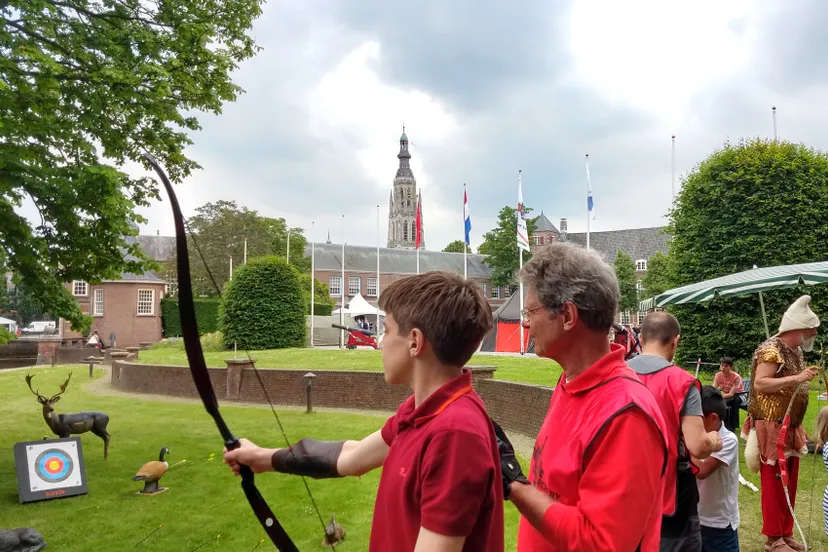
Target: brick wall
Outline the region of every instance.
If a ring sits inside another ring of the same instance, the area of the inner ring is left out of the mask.
[[[387,411],[394,411],[411,393],[409,387],[387,385],[382,372],[317,370],[312,385],[314,406]],[[474,372],[473,381],[476,389],[485,402],[489,415],[505,429],[533,437],[537,435],[549,405],[552,389],[491,379],[492,371]],[[112,385],[123,391],[168,395],[194,398],[198,395],[188,367],[148,365],[115,361],[111,373]],[[309,370],[275,369],[263,369],[258,371],[273,403],[280,405],[306,405],[306,384],[304,376]],[[238,381],[238,400],[242,402],[267,403],[265,395],[253,370],[244,368]],[[227,368],[209,368],[212,381],[218,400],[226,400],[228,395],[234,396],[234,390],[228,391]]]
[[[94,312],[91,303],[96,289],[104,290],[103,315],[93,315],[91,330],[97,330],[107,345],[111,347],[110,334],[115,331],[117,347],[138,346],[140,342],[158,342],[162,337],[162,325],[160,303],[166,284],[123,281],[119,282],[105,282],[98,285],[89,285],[87,296],[77,297],[85,313]],[[148,315],[138,314],[138,289],[154,290],[154,298],[153,313]],[[82,337],[80,333],[69,330],[69,324],[64,324],[64,338],[69,339]]]

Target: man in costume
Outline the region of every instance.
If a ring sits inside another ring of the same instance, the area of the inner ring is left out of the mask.
[[[644,352],[627,362],[653,394],[661,409],[670,436],[666,473],[663,481],[664,487],[660,552],[702,552],[701,526],[698,511],[698,489],[690,458],[690,454],[702,460],[723,447],[718,432],[705,431],[701,395],[701,385],[698,380],[672,362],[680,339],[680,324],[674,316],[665,312],[653,312],[646,316],[642,324],[640,335]]]
[[[528,289],[521,318],[535,344],[536,355],[556,360],[563,370],[535,445],[527,481],[504,434],[499,433],[505,497],[513,502],[520,513],[517,552],[578,550],[595,551],[655,552],[659,549],[663,476],[667,455],[663,418],[654,397],[624,361],[624,347],[607,341],[621,293],[613,270],[597,254],[566,243],[556,243],[540,249],[518,274]]]
[[[410,386],[412,393],[380,429],[363,439],[328,441],[304,438],[287,449],[263,449],[242,438],[240,449],[225,451],[224,460],[238,476],[240,464],[249,466],[255,473],[270,471],[320,478],[359,476],[382,466],[368,550],[372,552],[400,551],[467,552],[502,552],[504,548],[504,508],[499,449],[494,427],[478,394],[474,391],[470,371],[464,367],[493,325],[491,309],[477,284],[450,272],[431,272],[394,281],[382,293],[378,306],[386,312],[385,331],[381,344],[384,375],[387,383]]]
[[[750,376],[752,380],[748,409],[749,417],[742,430],[742,437],[747,439],[745,454],[746,463],[751,470],[761,474],[761,499],[763,522],[762,532],[766,537],[765,551],[778,552],[804,551],[806,546],[793,539],[793,525],[797,524],[800,537],[805,540],[793,513],[798,480],[799,459],[807,454],[807,437],[802,423],[808,404],[808,383],[817,373],[816,367],[804,367],[803,351],[812,351],[820,320],[809,307],[811,296],[803,295],[792,304],[784,314],[777,334],[759,345],[753,356]]]

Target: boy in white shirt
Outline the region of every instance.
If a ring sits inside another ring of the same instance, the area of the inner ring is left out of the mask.
[[[701,527],[703,552],[739,552],[738,529],[740,521],[738,501],[739,474],[738,455],[738,440],[735,434],[726,428],[722,422],[726,416],[726,403],[720,392],[713,386],[704,386],[701,392],[705,431],[718,431],[723,445],[721,450],[712,454],[704,462],[693,457],[693,462],[700,469],[696,476],[699,492],[698,510]]]

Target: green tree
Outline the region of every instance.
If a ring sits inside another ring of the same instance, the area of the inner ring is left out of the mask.
[[[670,288],[670,279],[668,262],[668,258],[659,251],[648,260],[646,273],[643,279],[644,295],[650,297],[660,294]]]
[[[492,285],[503,287],[509,286],[515,283],[516,274],[519,268],[519,249],[517,245],[517,228],[516,207],[505,206],[499,213],[497,227],[483,235],[483,242],[478,249],[478,253],[486,256],[486,262],[492,270]],[[527,228],[530,236],[535,232],[535,219],[527,218]],[[525,264],[531,257],[531,252],[523,251],[523,258]],[[530,208],[526,208],[526,213],[532,212]]]
[[[672,237],[668,259],[671,287],[689,284],[750,269],[755,265],[760,267],[811,262],[828,258],[828,219],[825,215],[825,207],[828,203],[828,155],[803,145],[756,139],[727,145],[714,153],[686,177],[671,214],[668,230]],[[682,305],[670,308],[682,324],[682,340],[679,347],[679,359],[717,359],[724,354],[738,358],[747,358],[765,337],[758,294],[729,298],[717,298],[704,303]],[[794,299],[803,293],[811,293],[815,309],[825,324],[828,320],[828,286],[813,286],[767,292],[764,296],[770,333],[774,333],[785,310]]]
[[[303,229],[298,227],[289,227],[285,219],[281,218],[264,218],[263,221],[268,230],[270,238],[271,254],[286,258],[288,243],[288,230],[289,232],[289,245],[290,253],[289,264],[295,267],[304,273],[310,273],[311,265],[310,257],[305,254],[307,240],[303,233]]]
[[[234,101],[242,91],[229,77],[237,64],[253,56],[258,48],[247,34],[261,11],[261,0],[171,0],[163,2],[64,0],[0,0],[0,236],[11,271],[28,284],[39,304],[70,320],[74,329],[87,330],[90,322],[63,283],[81,279],[94,283],[155,267],[127,237],[137,234],[135,223],[146,222],[135,210],[159,198],[158,185],[149,175],[133,178],[116,168],[131,160],[150,170],[140,154],[148,150],[164,165],[174,183],[186,177],[199,166],[185,155],[190,133],[200,129],[196,112],[220,113],[224,102]],[[39,221],[33,224],[17,212],[25,199],[37,208]]]
[[[0,327],[0,346],[5,345],[16,337],[13,333],[9,332],[5,327]]]
[[[443,250],[443,252],[462,253],[465,251],[470,254],[473,254],[472,248],[462,240],[454,240],[447,245]]]
[[[637,282],[634,262],[629,255],[619,250],[614,261],[614,269],[619,286],[621,295],[619,305],[619,311],[638,311],[638,303]]]
[[[242,266],[227,285],[219,307],[219,329],[222,333],[225,345],[235,343],[242,349],[256,350],[305,346],[306,333],[304,299],[298,270],[286,263],[285,259],[273,255],[249,260],[247,264]]]
[[[26,326],[35,320],[53,319],[54,316],[47,312],[31,293],[26,283],[22,282],[18,282],[13,288],[5,290],[0,296],[0,316],[11,318],[16,320],[20,326]]]
[[[314,289],[314,311],[317,316],[323,316],[330,315],[335,306],[335,302],[330,296],[330,292],[328,284],[321,282],[315,278]],[[300,273],[300,283],[303,296],[304,314],[310,314],[310,282],[311,277],[310,273]]]

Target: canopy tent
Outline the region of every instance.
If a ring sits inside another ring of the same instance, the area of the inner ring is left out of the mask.
[[[373,315],[385,316],[385,312],[371,305],[363,298],[361,294],[357,294],[350,301],[344,311],[346,315],[354,317],[358,316]],[[340,309],[335,309],[332,314],[339,314]]]
[[[646,311],[659,307],[676,304],[696,303],[709,300],[716,296],[736,296],[757,293],[765,291],[795,287],[800,284],[813,285],[828,282],[828,261],[761,268],[757,268],[673,289],[640,302],[639,311]],[[763,317],[767,333],[767,322],[762,301]]]
[[[17,322],[14,320],[2,317],[0,317],[0,327],[3,327],[14,334],[17,330]]]
[[[519,294],[514,294],[493,313],[494,327],[484,339],[479,351],[490,352],[520,352],[520,307]],[[528,331],[524,331],[524,345],[526,353],[534,353],[534,342],[530,343]]]

